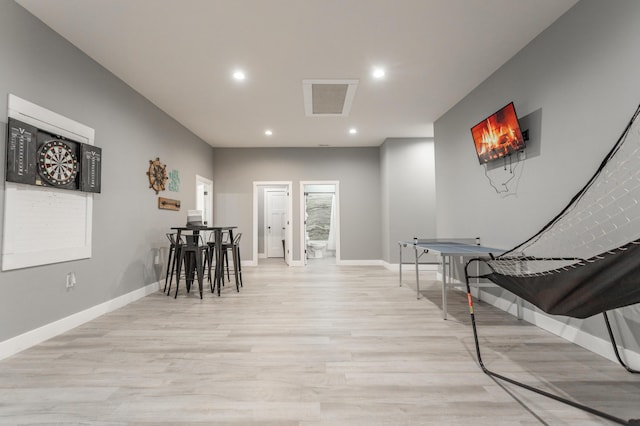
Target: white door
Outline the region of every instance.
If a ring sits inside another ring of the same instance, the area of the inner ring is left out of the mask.
[[[266,253],[268,258],[284,257],[283,241],[285,240],[285,233],[287,217],[286,216],[288,200],[287,192],[280,190],[269,190],[265,192],[266,198]]]

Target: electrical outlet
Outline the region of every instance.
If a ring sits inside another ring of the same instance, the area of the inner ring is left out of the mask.
[[[76,277],[74,272],[71,272],[66,275],[66,287],[67,289],[72,288],[75,286],[76,282]]]

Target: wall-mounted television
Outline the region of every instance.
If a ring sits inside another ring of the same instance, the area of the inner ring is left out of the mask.
[[[479,162],[482,164],[508,156],[525,148],[525,142],[521,131],[513,102],[511,102],[476,125],[471,128],[472,135]]]

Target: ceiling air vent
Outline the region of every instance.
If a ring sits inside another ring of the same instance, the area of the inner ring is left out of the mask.
[[[358,79],[346,80],[317,79],[315,80],[303,80],[303,90],[305,110],[306,116],[346,116],[349,114],[358,83]]]

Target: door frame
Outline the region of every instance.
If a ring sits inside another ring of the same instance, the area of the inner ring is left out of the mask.
[[[258,199],[259,187],[268,186],[278,186],[285,187],[289,195],[287,205],[287,221],[285,233],[285,254],[284,258],[287,265],[291,265],[292,259],[292,252],[291,247],[293,232],[293,202],[292,181],[253,181],[253,224],[252,249],[253,255],[252,266],[258,266],[258,219],[259,203]]]
[[[335,180],[316,181],[300,181],[300,191],[299,193],[300,203],[299,207],[300,211],[300,248],[301,264],[306,267],[306,258],[305,254],[306,246],[305,238],[306,226],[304,218],[305,216],[305,198],[304,194],[306,185],[333,185],[335,189],[335,208],[336,220],[334,224],[334,230],[336,242],[336,248],[335,253],[336,265],[341,264],[340,251],[340,206],[339,185],[339,181]]]

